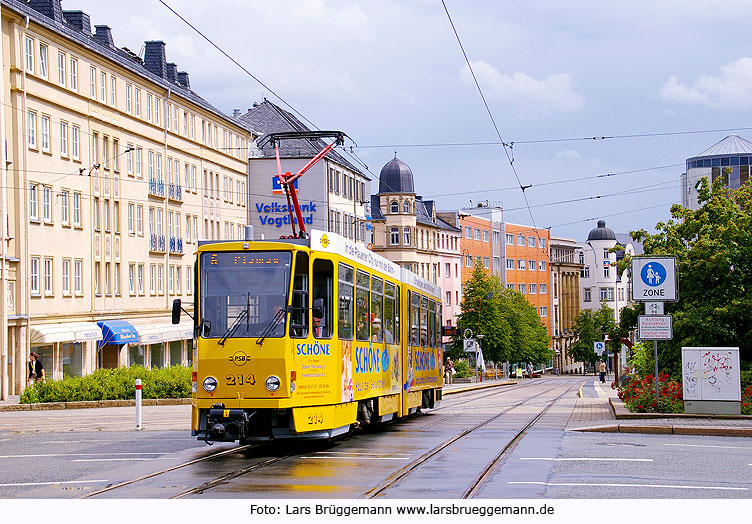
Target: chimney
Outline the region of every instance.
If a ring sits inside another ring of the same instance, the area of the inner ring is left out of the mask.
[[[164,41],[146,41],[145,46],[144,65],[147,70],[156,75],[162,78],[166,78],[166,72],[167,68],[166,63],[166,47]]]
[[[241,113],[240,109],[233,109],[233,117],[238,118],[240,117]]]
[[[177,67],[175,63],[167,63],[166,66],[167,67],[166,72],[168,81],[172,82],[173,83],[177,83],[178,81],[177,71]]]
[[[81,11],[63,11],[63,15],[66,23],[73,28],[82,33],[88,36],[91,36],[91,24],[89,15]]]
[[[115,47],[110,27],[105,25],[95,25],[95,31],[94,38],[99,42],[106,47],[111,48]]]
[[[61,0],[29,0],[28,3],[31,8],[48,17],[56,21],[63,22],[63,13],[61,4]]]
[[[189,74],[184,71],[180,72],[180,70],[177,74],[178,78],[178,83],[180,84],[186,88],[190,89],[190,87]]]

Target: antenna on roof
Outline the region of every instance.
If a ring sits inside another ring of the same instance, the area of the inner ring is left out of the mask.
[[[142,45],[139,51],[138,55],[139,59],[144,60],[145,53],[145,49],[146,49],[145,45]]]

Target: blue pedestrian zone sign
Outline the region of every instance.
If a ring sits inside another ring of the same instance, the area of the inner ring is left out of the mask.
[[[669,256],[662,257],[633,257],[632,262],[632,284],[633,300],[644,302],[674,302],[678,300],[678,283],[676,275],[676,258]]]
[[[665,268],[661,263],[653,261],[643,267],[640,275],[643,283],[651,287],[656,287],[665,282],[667,273]]]

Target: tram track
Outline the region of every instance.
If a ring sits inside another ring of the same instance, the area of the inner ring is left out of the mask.
[[[529,405],[534,400],[556,389],[561,386],[555,386],[533,396],[509,406],[499,413],[470,428],[465,430],[446,441],[434,447],[390,476],[385,480],[364,493],[360,498],[374,499],[406,478],[419,467],[425,464],[444,450],[480,429],[495,421],[512,410],[524,405]],[[467,498],[474,495],[491,475],[496,466],[502,462],[504,457],[534,424],[561,398],[572,390],[572,385],[555,398],[546,402],[546,406],[528,423],[521,429],[516,432],[514,437],[510,441],[483,470],[464,493],[462,498]]]

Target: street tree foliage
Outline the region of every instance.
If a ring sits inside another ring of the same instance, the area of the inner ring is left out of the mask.
[[[742,361],[752,361],[752,187],[748,182],[735,191],[726,188],[719,176],[710,187],[706,178],[701,179],[698,195],[699,210],[692,210],[675,204],[671,209],[672,219],[656,224],[656,234],[649,234],[644,230],[631,232],[633,239],[643,242],[645,255],[676,255],[679,283],[679,302],[665,304],[665,313],[673,315],[673,341],[659,341],[659,367],[673,375],[680,374],[681,346],[696,346],[739,347]]]
[[[456,341],[453,356],[458,357],[464,356],[462,348],[462,333],[469,328],[475,336],[484,335],[481,344],[485,359],[496,362],[519,362],[524,361],[543,362],[551,359],[551,352],[548,348],[549,342],[548,332],[537,313],[536,308],[529,303],[523,295],[511,289],[504,288],[499,277],[491,274],[477,263],[471,276],[465,284],[458,324],[460,335]]]
[[[604,301],[599,309],[594,311],[586,309],[581,310],[576,318],[573,330],[576,340],[566,352],[576,361],[593,363],[600,358],[594,351],[594,342],[604,341],[607,337],[611,342],[609,349],[618,351],[619,345],[619,331],[613,319],[613,311]]]

